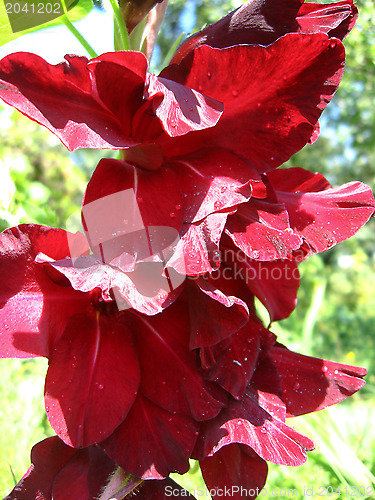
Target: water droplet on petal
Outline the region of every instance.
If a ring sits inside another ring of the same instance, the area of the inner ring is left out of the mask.
[[[337,41],[333,39],[330,41],[330,46],[331,48],[335,48],[337,45]]]
[[[208,79],[211,79],[212,75],[212,73],[208,71],[207,75]]]
[[[105,387],[104,386],[103,384],[99,384],[98,387],[99,390],[101,390]]]
[[[233,97],[237,97],[238,95],[238,91],[236,90],[232,90],[232,93]]]
[[[175,210],[181,210],[182,207],[181,204],[177,204],[175,208],[177,209]]]
[[[175,217],[175,213],[173,212],[172,212],[169,214],[171,218],[174,218]]]

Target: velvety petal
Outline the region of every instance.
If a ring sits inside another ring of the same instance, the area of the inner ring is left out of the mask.
[[[82,247],[81,235],[73,235],[62,230],[33,225],[22,225],[15,228],[8,229],[0,235],[0,270],[3,281],[0,294],[0,357],[19,357],[48,356],[52,347],[62,334],[67,322],[71,316],[90,306],[90,297],[74,290],[64,282],[59,282],[46,272],[45,266],[35,263],[35,257],[40,251],[47,252],[54,258],[64,258],[70,254],[71,247]]]
[[[7,103],[15,107],[25,115],[48,128],[71,150],[84,147],[93,148],[114,148],[132,146],[134,142],[129,135],[131,128],[130,111],[124,121],[119,120],[125,117],[114,114],[101,99],[91,79],[88,61],[85,57],[65,56],[66,61],[55,65],[50,65],[37,55],[26,53],[14,53],[4,58],[0,63],[0,97]],[[136,67],[135,71],[128,67],[125,82],[121,79],[122,87],[130,97],[129,102],[134,99],[130,109],[142,104],[144,84],[147,62],[142,53],[137,55],[131,54],[131,61]],[[112,80],[111,73],[115,67],[109,63],[101,63],[106,66],[107,90],[103,97],[106,102],[108,94],[117,95],[111,90],[113,85],[118,86],[120,82],[116,82],[117,70]],[[127,100],[122,89],[121,96]],[[140,71],[144,74],[143,78],[139,76]]]
[[[171,497],[178,497],[187,498],[191,500],[196,498],[186,490],[169,478],[162,480],[151,480],[145,481],[139,486],[139,490],[135,491],[134,497],[138,500],[165,500]]]
[[[124,325],[97,311],[96,313],[76,315],[69,322],[63,335],[51,355],[46,378],[45,395],[46,409],[50,423],[61,439],[69,445],[77,447],[87,446],[105,439],[124,420],[136,397],[140,379],[139,365],[133,345],[131,334]]]
[[[362,378],[366,373],[365,369],[306,356],[290,351],[281,345],[271,348],[270,355],[277,368],[281,380],[282,392],[282,398],[287,408],[287,416],[296,416],[320,410],[343,400],[359,390],[366,383]]]
[[[306,461],[306,451],[314,448],[312,441],[285,424],[285,405],[280,398],[279,377],[276,367],[268,355],[266,356],[258,367],[245,393],[239,401],[231,400],[226,408],[222,410],[216,418],[202,425],[198,441],[193,456],[199,459],[211,456],[224,446],[234,443],[246,445],[250,447],[264,460],[283,465],[298,465]]]
[[[171,65],[162,72],[161,76],[176,81],[224,103],[224,113],[215,128],[193,133],[183,141],[177,138],[173,142],[166,140],[164,150],[168,157],[205,147],[221,147],[251,160],[252,165],[262,172],[267,171],[283,163],[306,144],[313,132],[320,114],[332,97],[342,77],[344,62],[344,48],[339,40],[330,40],[326,34],[309,35],[287,34],[268,47],[240,45],[223,49],[218,49],[203,45],[192,52],[178,65]],[[232,68],[241,68],[240,74]]]
[[[100,448],[91,445],[91,447],[76,451],[74,456],[56,476],[53,485],[51,500],[65,500],[68,498],[83,500],[92,500],[98,497],[104,487],[108,482],[110,476],[115,470],[117,466]]]
[[[143,479],[161,479],[167,476],[171,472],[186,473],[189,468],[189,457],[196,441],[199,428],[197,422],[190,418],[170,413],[156,405],[139,393],[136,401],[126,419],[102,445],[105,451],[111,458],[128,472]]]
[[[309,254],[324,251],[341,241],[347,239],[357,232],[368,220],[375,211],[375,202],[371,189],[365,184],[358,182],[351,182],[339,187],[317,191],[314,185],[315,180],[321,185],[321,176],[310,175],[310,180],[299,185],[296,181],[300,176],[301,169],[286,169],[269,173],[268,177],[275,189],[279,202],[284,204],[288,210],[290,225],[295,234],[302,236],[310,248]],[[302,174],[304,177],[309,174]]]
[[[134,333],[135,344],[142,373],[140,389],[144,395],[164,409],[174,413],[193,417],[197,421],[209,419],[217,415],[225,402],[222,393],[216,385],[204,380],[197,361],[196,353],[189,350],[189,338],[190,330],[188,309],[184,302],[178,301],[165,310],[162,314],[150,317],[144,316],[131,311],[127,314],[126,323]]]
[[[157,314],[174,302],[181,292],[185,277],[175,273],[172,268],[168,274],[164,268],[163,262],[143,262],[136,264],[134,270],[128,273],[123,272],[120,267],[113,265],[106,265],[99,261],[92,255],[85,257],[73,259],[66,259],[59,261],[53,261],[39,253],[36,260],[49,264],[67,278],[74,289],[83,292],[89,292],[97,289],[101,289],[101,299],[107,302],[115,302],[117,309],[122,310],[132,308],[144,314],[151,315]]]
[[[211,347],[209,352],[201,352],[205,359],[210,359],[210,366],[205,366],[204,375],[207,379],[214,381],[231,393],[234,398],[238,399],[243,395],[256,367],[261,348],[261,343],[265,329],[261,324],[255,321],[250,317],[246,325],[234,334],[229,345],[224,347],[221,343]]]
[[[223,48],[241,44],[248,44],[267,45],[274,42],[279,38],[287,33],[293,32],[297,32],[299,27],[296,18],[298,11],[303,0],[249,0],[240,7],[229,14],[217,22],[190,36],[178,49],[172,59],[171,63],[178,63],[194,49],[203,44],[208,45],[212,47]]]
[[[106,456],[102,450],[96,447],[91,447],[81,450],[76,450],[64,444],[57,436],[46,439],[34,446],[31,452],[31,459],[32,465],[10,494],[3,500],[53,500],[64,500],[71,498],[82,500],[91,500],[99,495],[109,476],[115,468],[114,462]]]
[[[212,213],[244,203],[250,199],[252,192],[250,181],[260,182],[260,175],[249,163],[227,151],[219,148],[213,149],[204,149],[185,157],[173,161],[165,165],[173,170],[177,178],[184,201],[184,222],[197,222]]]
[[[297,292],[300,282],[300,276],[296,262],[287,260],[279,261],[260,262],[249,258],[242,252],[233,248],[225,250],[226,258],[233,257],[226,262],[233,268],[234,276],[238,279],[242,279],[251,292],[260,300],[267,309],[270,315],[270,322],[281,320],[289,316],[296,306],[297,300]]]
[[[181,238],[174,249],[174,253],[167,263],[167,267],[172,267],[179,273],[185,273],[188,277],[215,271],[220,264],[220,257],[219,244],[228,216],[236,210],[234,209],[227,209],[220,212],[211,214],[201,221],[197,223],[188,223],[183,225],[181,232]]]
[[[192,278],[185,288],[190,314],[190,337],[189,348],[193,349],[210,346],[217,343],[226,338],[231,336],[247,322],[249,313],[246,303],[234,296],[227,296],[219,289],[220,282],[215,281],[209,275],[203,279],[203,277]]]
[[[192,131],[214,127],[218,121],[223,111],[223,104],[219,101],[203,95],[196,91],[178,83],[154,75],[150,75],[148,80],[147,97],[150,102],[154,103],[153,110],[160,121],[164,130],[170,137],[174,137],[184,135]],[[160,103],[161,94],[164,97]],[[159,99],[152,99],[155,95]]]
[[[358,16],[358,11],[352,0],[345,0],[340,2],[336,2],[331,4],[307,3],[302,4],[298,14],[297,20],[301,30],[305,33],[316,33],[317,31],[326,33],[333,37],[343,39],[349,32],[353,28]]]
[[[232,239],[234,243],[245,255],[251,259],[263,261],[269,261],[287,258],[293,250],[299,248],[302,242],[302,238],[298,235],[294,234],[290,227],[288,213],[283,204],[274,203],[269,201],[252,198],[249,202],[240,206],[235,214],[228,218],[225,230],[225,233]]]
[[[137,26],[153,7],[164,0],[126,0],[121,3],[121,8],[122,16],[126,24],[127,29],[129,33]]]
[[[357,15],[357,10],[352,1],[347,0],[329,5],[314,3],[303,3],[303,0],[250,0],[217,22],[190,36],[178,49],[172,59],[171,63],[178,63],[193,50],[203,44],[218,48],[223,48],[235,45],[246,44],[269,45],[285,34],[294,32],[311,33],[323,32],[342,39],[354,25]]]
[[[223,491],[230,491],[230,497],[236,500],[244,499],[242,492],[246,491],[246,498],[255,499],[263,487],[266,481],[268,470],[267,463],[257,455],[249,448],[243,445],[232,444],[222,448],[212,456],[200,461],[200,465],[203,477],[207,487],[211,491],[217,491],[218,495]],[[255,493],[251,495],[251,490]]]
[[[134,263],[148,259],[153,256],[162,261],[170,257],[171,249],[176,242],[183,220],[182,197],[176,178],[170,170],[165,169],[155,172],[141,170],[123,161],[103,158],[99,163],[86,189],[82,210],[84,226],[90,245],[97,257],[107,263],[121,255],[121,270],[126,271],[134,270]]]
[[[250,447],[263,459],[277,464],[290,465],[300,465],[306,461],[306,451],[313,448],[313,442],[296,431],[277,418],[271,415],[258,404],[255,395],[246,392],[240,401],[234,401],[215,419],[202,426],[199,443],[194,454],[200,458],[211,456],[223,447],[232,443],[244,444]]]
[[[8,496],[3,500],[33,500],[37,498],[41,500],[52,500],[52,488],[54,479],[57,475],[77,452],[77,450],[67,446],[56,436],[45,439],[32,448],[31,455],[31,462],[32,464],[26,473]]]

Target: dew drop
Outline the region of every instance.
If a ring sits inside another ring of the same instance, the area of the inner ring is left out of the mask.
[[[237,90],[232,90],[232,93],[233,97],[237,97],[239,93],[238,92]]]
[[[103,384],[99,384],[98,387],[99,391],[100,390],[104,389],[104,385]]]
[[[173,212],[172,212],[169,214],[171,218],[174,218],[175,217],[175,213]]]
[[[220,208],[221,206],[221,202],[219,201],[215,201],[214,204],[214,209],[216,210]]]
[[[263,427],[261,429],[261,433],[266,434],[267,433],[267,429]]]
[[[326,366],[325,365],[322,369],[322,371],[326,373],[328,371],[328,367]]]
[[[182,207],[181,204],[177,204],[175,208],[177,209],[175,210],[181,210]]]
[[[339,374],[337,373],[339,373],[337,369],[335,371],[334,369],[334,374],[337,375]]]
[[[330,42],[330,46],[331,48],[335,48],[337,45],[337,41],[335,40],[331,40]]]
[[[208,79],[211,79],[212,75],[212,73],[208,71],[207,75]]]

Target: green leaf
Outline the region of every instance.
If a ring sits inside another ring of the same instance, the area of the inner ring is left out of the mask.
[[[0,46],[29,33],[55,26],[64,25],[60,17],[55,17],[59,12],[63,13],[63,9],[60,0],[5,0],[0,2]],[[68,10],[69,20],[73,22],[82,19],[90,13],[93,7],[92,0],[68,0],[66,3]],[[30,26],[29,28],[18,32],[19,27]]]

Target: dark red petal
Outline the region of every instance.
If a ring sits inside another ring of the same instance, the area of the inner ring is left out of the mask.
[[[235,214],[229,217],[226,226],[225,233],[230,236],[236,246],[251,259],[263,261],[269,261],[287,258],[292,251],[300,247],[302,241],[301,237],[293,233],[290,227],[289,222],[288,213],[284,205],[263,200],[252,198],[249,202],[240,206]]]
[[[153,7],[155,7],[158,3],[162,3],[163,0],[126,0],[121,3],[122,16],[125,22],[127,29],[129,33],[137,26]]]
[[[325,177],[321,174],[317,172],[314,173],[298,167],[275,170],[266,174],[268,180],[277,194],[277,192],[300,193],[309,193],[314,192],[319,193],[328,189],[332,188],[332,187]]]
[[[310,33],[323,32],[328,34],[332,37],[343,39],[349,32],[353,28],[358,16],[358,10],[351,0],[344,0],[344,1],[333,3],[329,5],[316,3],[303,3],[298,13],[297,20],[303,33]]]
[[[106,108],[117,120],[121,127],[124,134],[129,137],[132,135],[132,120],[135,114],[143,103],[143,97],[148,65],[146,57],[140,52],[123,51],[103,54],[97,58],[91,60],[88,64],[88,69],[94,79],[97,95],[102,103],[103,108]]]
[[[193,276],[215,271],[220,263],[220,257],[219,244],[228,216],[236,210],[234,209],[227,209],[221,212],[211,214],[201,221],[196,223],[188,223],[183,225],[181,232],[181,238],[177,244],[173,255],[167,263],[168,266],[174,268],[178,273]]]
[[[217,49],[204,45],[196,49],[178,65],[171,65],[162,72],[162,76],[186,85],[224,103],[224,113],[215,128],[193,133],[184,140],[167,141],[164,150],[168,157],[205,147],[221,147],[251,160],[252,165],[262,173],[282,164],[293,154],[304,146],[311,136],[320,114],[332,97],[342,77],[344,62],[344,48],[339,40],[330,40],[326,34],[309,35],[287,34],[268,47],[239,45],[225,49]],[[232,68],[241,68],[240,73]]]
[[[198,222],[210,214],[245,202],[250,199],[252,192],[250,181],[260,181],[260,175],[249,163],[227,151],[219,148],[213,149],[204,149],[183,158],[178,159],[166,165],[174,171],[184,198],[184,222]]]
[[[375,211],[375,202],[371,189],[363,183],[357,182],[352,182],[336,188],[326,189],[320,192],[315,190],[314,183],[315,178],[311,173],[311,180],[302,186],[299,190],[295,191],[295,185],[294,181],[289,182],[296,170],[289,171],[285,169],[270,173],[268,176],[276,191],[279,202],[285,205],[289,214],[290,224],[294,232],[304,238],[310,248],[310,254],[324,251],[341,241],[347,239],[357,232],[368,220]],[[283,179],[283,190],[278,190],[279,179]],[[321,180],[319,175],[316,179],[320,186]],[[289,183],[290,189],[286,190]]]
[[[250,317],[247,324],[234,334],[229,346],[221,344],[211,347],[210,352],[201,352],[201,356],[207,357],[208,355],[211,359],[210,366],[203,371],[206,378],[215,382],[232,394],[234,398],[239,399],[243,394],[254,372],[260,351],[262,338],[264,329],[262,325],[255,321]]]
[[[217,491],[217,493],[228,491],[230,492],[230,497],[235,500],[239,500],[245,498],[243,494],[246,490],[246,498],[255,499],[263,487],[266,481],[268,470],[267,463],[257,455],[249,447],[242,445],[232,444],[222,448],[211,457],[206,458],[200,462],[202,474],[207,487],[211,491]]]
[[[204,380],[199,370],[196,353],[189,350],[189,336],[190,332],[188,311],[187,307],[182,301],[178,301],[165,310],[162,314],[150,317],[131,312],[127,314],[126,323],[133,332],[141,370],[141,392],[159,406],[171,412],[193,417],[197,421],[209,419],[217,415],[224,403],[221,399],[222,393],[216,385]]]
[[[89,292],[97,289],[101,290],[103,300],[107,302],[113,302],[113,306],[121,310],[132,308],[144,314],[151,315],[157,314],[174,302],[182,290],[182,283],[186,277],[173,273],[174,269],[170,269],[167,277],[163,262],[141,262],[136,264],[133,271],[127,273],[121,270],[121,255],[119,264],[113,260],[111,265],[104,264],[91,255],[90,256],[74,259],[67,259],[60,261],[49,261],[41,256],[37,257],[38,262],[45,262],[49,264],[67,278],[74,289],[83,292]]]
[[[296,416],[320,410],[343,400],[359,390],[366,383],[362,378],[366,373],[365,369],[306,356],[290,351],[282,346],[275,346],[270,350],[270,355],[277,368],[281,380],[282,390],[282,398],[287,408],[287,417]]]
[[[137,393],[140,377],[139,367],[130,332],[125,326],[108,317],[97,313],[77,315],[71,318],[62,337],[52,353],[46,378],[45,399],[46,409],[51,425],[62,440],[72,446],[79,447],[98,442],[106,438],[124,419],[132,405]]]
[[[134,142],[127,133],[130,128],[130,123],[121,123],[118,117],[112,113],[102,101],[91,81],[87,58],[75,56],[66,56],[66,61],[57,65],[50,65],[37,55],[26,53],[16,53],[5,57],[0,63],[0,97],[7,103],[13,106],[30,118],[43,125],[51,131],[71,150],[84,147],[93,148],[108,148],[112,149],[131,146]],[[131,85],[140,85],[139,81],[133,77]],[[139,64],[142,65],[144,59],[143,55],[139,53]],[[140,86],[140,97],[142,100],[143,85]],[[133,96],[133,88],[126,91]],[[110,70],[106,76],[110,79]],[[109,71],[112,66],[108,65]]]
[[[33,447],[31,454],[31,467],[10,494],[3,500],[65,500],[69,498],[83,500],[91,500],[97,497],[107,482],[109,476],[115,468],[113,461],[107,457],[101,449],[94,447],[81,450],[76,450],[66,445],[55,436],[46,439]]]
[[[148,80],[147,97],[153,105],[153,111],[159,119],[165,132],[171,137],[175,137],[187,134],[189,132],[214,127],[221,116],[223,109],[223,104],[219,101],[203,95],[196,91],[185,86],[164,78],[159,78],[154,75],[150,75]],[[164,97],[160,102],[160,96]],[[155,95],[158,99],[153,99]]]
[[[121,255],[121,267],[124,272],[133,270],[135,262],[139,262],[155,255],[161,260],[169,258],[171,251],[169,247],[173,245],[178,235],[183,221],[182,196],[175,175],[169,170],[165,169],[153,172],[139,169],[121,160],[103,159],[99,163],[87,187],[84,198],[82,210],[85,229],[92,248],[97,257],[108,263]]]
[[[44,356],[48,357],[50,350],[62,334],[70,316],[86,309],[90,302],[90,298],[72,289],[68,283],[60,283],[48,274],[43,265],[34,263],[35,257],[40,252],[46,253],[57,259],[64,258],[70,254],[71,247],[81,247],[81,235],[74,235],[61,230],[32,225],[22,225],[3,232],[0,237],[0,270],[3,281],[0,294],[0,321],[1,325],[0,336],[0,357],[23,357]]]
[[[249,258],[242,252],[238,250],[233,250],[232,254],[233,258],[232,262],[227,262],[231,266],[236,277],[242,279],[251,292],[262,302],[269,312],[271,322],[280,320],[289,316],[296,306],[297,300],[297,292],[300,282],[300,276],[296,262],[287,260],[279,261],[260,262]]]
[[[296,17],[301,4],[304,0],[249,0],[240,7],[212,25],[209,26],[188,38],[178,49],[172,59],[171,63],[178,63],[188,54],[194,49],[203,44],[208,45],[212,47],[223,48],[241,44],[248,44],[267,45],[274,42],[280,37],[290,32],[297,32],[299,27],[296,21]]]
[[[223,409],[216,418],[202,425],[198,442],[193,455],[200,459],[211,456],[223,447],[232,443],[244,444],[252,448],[259,456],[265,460],[284,465],[298,465],[306,461],[306,450],[313,449],[313,442],[285,424],[285,406],[279,396],[281,392],[279,378],[276,367],[268,355],[266,356],[257,369],[245,393],[239,401],[231,400],[227,408]]]
[[[153,480],[144,481],[139,487],[139,490],[134,492],[134,497],[138,500],[166,500],[169,498],[178,497],[187,498],[192,500],[196,498],[186,490],[169,478],[165,478],[167,479],[157,481]]]
[[[332,37],[343,38],[354,26],[358,12],[352,1],[347,0],[329,5],[314,3],[303,3],[303,0],[249,0],[240,7],[215,23],[189,37],[178,49],[172,59],[171,63],[178,63],[193,50],[203,44],[213,47],[222,48],[242,44],[254,44],[267,45],[272,43],[285,34],[294,32],[311,33],[323,32],[328,34]]]
[[[209,278],[205,279],[198,277],[192,279],[185,289],[190,312],[190,340],[189,345],[191,349],[210,346],[216,344],[226,338],[231,336],[247,322],[248,318],[248,309],[246,304],[241,300],[233,296],[227,296],[219,289],[220,283]]]
[[[33,500],[38,498],[38,500],[52,500],[52,488],[54,479],[57,475],[78,451],[65,445],[58,437],[54,436],[46,439],[35,445],[31,451],[31,466],[23,477],[8,496],[3,500]]]
[[[185,473],[189,468],[189,459],[197,437],[199,425],[193,419],[179,415],[172,414],[152,403],[146,398],[139,394],[124,423],[120,425],[112,435],[102,443],[102,447],[111,458],[128,472],[143,479],[161,479],[167,476],[172,472]]]
[[[53,483],[52,496],[52,500],[66,500],[67,498],[83,500],[92,500],[100,495],[104,487],[108,482],[110,476],[114,471],[117,465],[99,448],[94,446],[84,449],[78,450],[72,458],[56,476]]]

